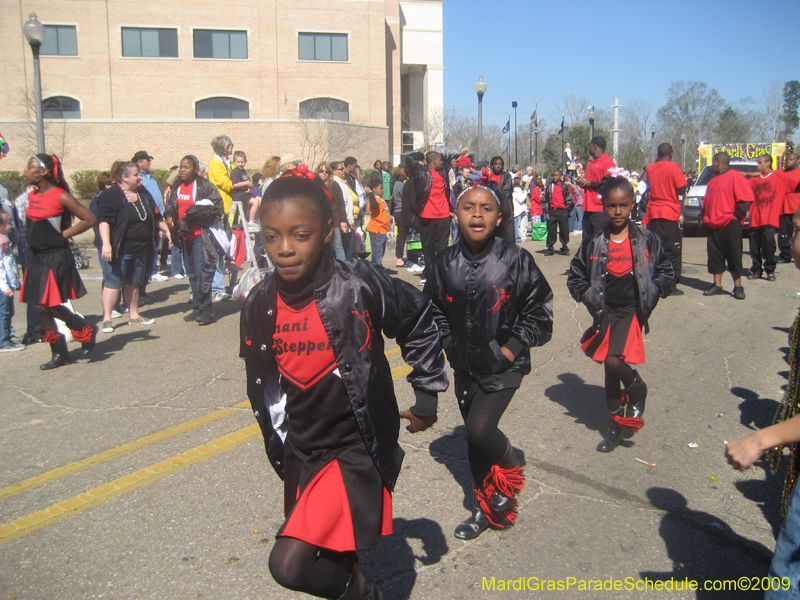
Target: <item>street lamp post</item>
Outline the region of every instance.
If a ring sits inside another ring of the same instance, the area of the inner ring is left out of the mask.
[[[518,101],[512,101],[512,106],[514,109],[514,120],[515,130],[514,134],[515,148],[515,158],[514,162],[518,165],[518,155],[517,132],[517,113]]]
[[[481,161],[483,157],[482,140],[482,100],[487,88],[487,84],[482,75],[475,84],[475,90],[478,96],[478,144],[477,161]]]
[[[39,55],[41,45],[44,39],[44,27],[42,23],[38,21],[35,13],[31,12],[29,16],[29,20],[24,24],[23,29],[24,35],[32,49],[33,57],[35,106],[36,119],[37,153],[44,153],[45,151],[42,105],[42,98]]]
[[[653,147],[653,162],[655,162],[656,158],[656,154],[655,156],[656,151],[654,145],[654,137],[656,133],[656,128],[654,124],[651,124],[650,130],[651,138],[651,147]]]
[[[685,133],[682,132],[681,136],[682,156],[682,170],[685,171],[685,146],[686,138]]]
[[[590,104],[588,111],[588,118],[590,130],[590,141],[595,137],[594,132],[595,117],[594,110],[594,106]]]

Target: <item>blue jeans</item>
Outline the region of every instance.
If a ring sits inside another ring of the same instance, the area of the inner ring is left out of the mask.
[[[9,346],[13,343],[11,339],[14,334],[14,327],[10,324],[15,313],[14,306],[14,297],[6,295],[0,291],[0,348]]]
[[[790,582],[790,589],[768,590],[764,596],[764,600],[797,600],[800,596],[800,499],[798,495],[800,491],[800,485],[796,484],[792,492],[788,505],[788,511],[787,516],[782,525],[777,538],[775,551],[769,570],[769,577],[788,578]]]
[[[173,277],[179,274],[185,275],[185,271],[183,263],[181,251],[177,246],[173,246],[171,250],[171,273]]]
[[[212,294],[215,295],[221,292],[224,292],[226,287],[225,282],[223,271],[221,265],[221,259],[219,259],[217,263],[215,272],[213,277],[212,286]]]
[[[384,255],[387,235],[369,232],[371,247],[371,261],[373,265],[383,268],[382,264]]]
[[[334,227],[333,232],[333,239],[332,241],[334,249],[335,258],[342,261],[346,261],[347,260],[342,240],[342,233],[340,227]]]
[[[104,280],[104,285],[109,288],[120,289],[123,287],[122,283],[141,288],[146,283],[149,277],[147,261],[150,255],[147,252],[133,254],[124,254],[113,261],[111,273],[111,277],[107,279],[107,273],[103,272]]]
[[[517,243],[521,243],[523,241],[520,235],[520,227],[522,220],[524,216],[524,213],[520,213],[520,214],[514,217],[514,221],[516,240]]]
[[[583,211],[583,206],[575,206],[570,216],[570,220],[569,224],[570,230],[572,233],[583,230],[582,229]]]

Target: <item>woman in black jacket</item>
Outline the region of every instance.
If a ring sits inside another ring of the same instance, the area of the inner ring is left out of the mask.
[[[124,288],[123,292],[129,311],[129,324],[151,325],[155,321],[139,315],[139,300],[140,288],[146,283],[149,272],[147,257],[155,251],[160,228],[171,241],[170,233],[151,195],[142,185],[142,176],[136,163],[126,162],[116,165],[116,171],[112,173],[116,183],[99,194],[96,203],[99,235],[95,241],[103,259],[110,268],[103,273],[104,283],[102,295],[103,311],[103,331],[111,329],[111,310],[119,303],[120,290]]]
[[[596,448],[601,452],[610,452],[622,441],[622,429],[637,431],[642,427],[647,387],[638,374],[629,364],[643,364],[645,359],[641,329],[648,331],[648,320],[660,297],[666,297],[671,289],[673,270],[657,236],[633,223],[629,219],[634,200],[632,187],[626,178],[621,176],[606,176],[601,183],[602,200],[611,225],[582,242],[580,249],[571,262],[567,282],[568,289],[575,301],[584,303],[593,318],[593,325],[582,336],[582,348],[589,357],[604,365],[606,398],[609,416],[609,434]]]
[[[212,304],[212,281],[215,273],[220,251],[209,228],[221,219],[224,213],[223,201],[217,188],[207,180],[198,176],[199,160],[190,154],[182,159],[179,166],[179,179],[174,184],[165,210],[167,224],[173,232],[173,239],[182,250],[184,266],[189,279],[192,293],[192,312],[183,317],[185,321],[197,321],[201,326],[213,323]]]
[[[455,529],[455,536],[461,539],[474,539],[490,526],[503,528],[514,522],[516,515],[516,496],[524,484],[522,468],[508,438],[497,427],[524,375],[530,372],[530,348],[543,345],[550,340],[552,333],[552,291],[529,252],[500,236],[501,222],[513,220],[512,212],[501,189],[493,182],[481,181],[461,194],[457,200],[456,217],[460,231],[459,242],[440,252],[429,270],[425,290],[434,300],[434,316],[441,332],[443,348],[454,371],[456,395],[466,428],[469,461],[474,487],[472,515]]]

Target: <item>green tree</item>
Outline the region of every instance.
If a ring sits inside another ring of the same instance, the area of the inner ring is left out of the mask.
[[[545,166],[543,176],[547,177],[556,169],[563,167],[561,144],[561,136],[556,133],[548,135],[544,148],[541,152],[541,158]]]
[[[714,131],[713,139],[717,142],[724,143],[747,142],[751,137],[751,125],[742,118],[737,111],[729,105],[721,113]]]
[[[635,170],[641,173],[642,172],[647,161],[644,152],[637,146],[628,146],[620,152],[618,164],[622,167],[631,171]]]
[[[783,120],[785,124],[786,137],[790,137],[800,125],[800,118],[798,115],[798,109],[800,105],[800,81],[795,80],[787,81],[784,87],[783,93],[784,99],[784,109]]]

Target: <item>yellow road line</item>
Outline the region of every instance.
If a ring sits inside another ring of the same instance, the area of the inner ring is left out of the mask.
[[[32,489],[68,475],[79,472],[91,467],[130,453],[149,445],[169,438],[238,413],[237,408],[245,408],[250,406],[250,401],[244,401],[229,408],[221,409],[143,437],[79,461],[46,472],[10,485],[0,489],[0,500],[24,491]]]
[[[385,350],[385,354],[386,358],[391,358],[400,354],[401,350],[399,346],[390,349],[386,351]]]
[[[391,373],[393,380],[400,379],[398,378],[404,377],[408,374],[413,370],[409,365],[405,364],[399,366],[392,369]]]
[[[257,423],[237,431],[120,478],[58,503],[40,511],[26,515],[0,527],[0,545],[28,534],[42,527],[75,515],[91,507],[101,504],[118,496],[129,492],[217,455],[226,452],[261,436],[261,432]]]

